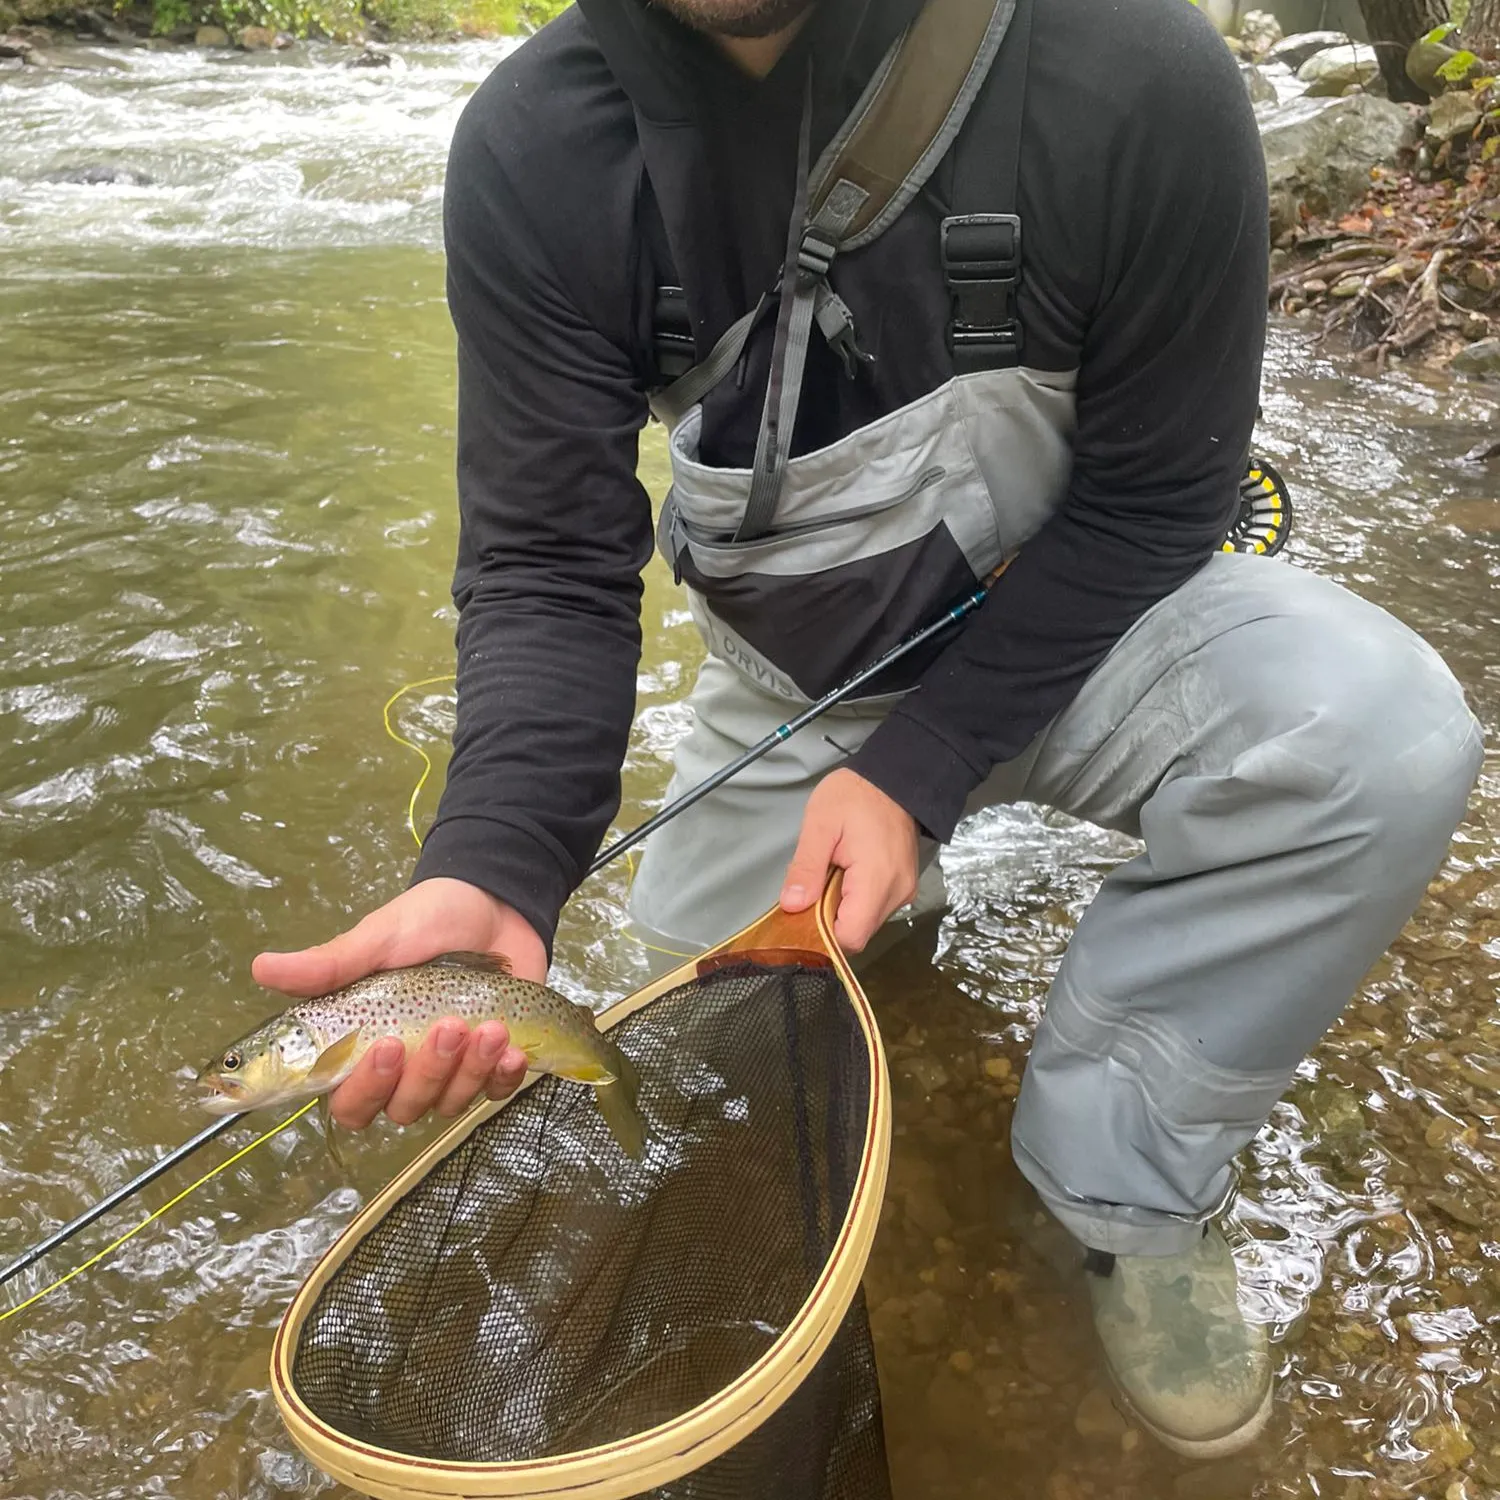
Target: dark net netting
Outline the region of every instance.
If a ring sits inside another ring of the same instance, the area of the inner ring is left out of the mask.
[[[861,1168],[871,1084],[866,1038],[834,968],[809,965],[767,967],[739,961],[661,996],[610,1032],[638,1069],[650,1145],[639,1163],[617,1149],[586,1086],[545,1077],[473,1133],[394,1206],[334,1274],[300,1330],[292,1381],[318,1418],[353,1440],[425,1459],[496,1462],[557,1456],[633,1437],[714,1398],[763,1356],[798,1313],[827,1268]],[[874,1356],[862,1298],[856,1298],[829,1348],[782,1408],[717,1459],[649,1493],[664,1500],[743,1500],[770,1495],[820,1500],[880,1500],[889,1493]]]

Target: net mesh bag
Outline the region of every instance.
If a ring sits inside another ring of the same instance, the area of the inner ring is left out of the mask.
[[[879,1209],[889,1128],[883,1064],[872,1017],[842,959],[811,950],[715,953],[615,1008],[603,1021],[637,1069],[650,1146],[638,1162],[617,1148],[586,1086],[547,1077],[454,1128],[362,1214],[300,1292],[279,1332],[272,1381],[293,1438],[328,1472],[371,1495],[649,1495],[664,1500],[745,1500],[766,1496],[876,1500],[889,1495],[874,1356],[859,1283]]]

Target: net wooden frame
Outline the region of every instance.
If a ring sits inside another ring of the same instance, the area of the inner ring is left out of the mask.
[[[810,1295],[773,1343],[742,1375],[711,1398],[666,1422],[619,1441],[558,1456],[507,1462],[441,1461],[382,1449],[340,1433],[318,1417],[300,1397],[291,1375],[301,1330],[326,1285],[356,1247],[414,1185],[511,1100],[483,1103],[455,1122],[361,1211],[306,1279],[281,1319],[272,1350],[270,1386],[290,1438],[311,1462],[334,1479],[378,1500],[452,1500],[456,1497],[566,1497],[570,1500],[624,1500],[701,1468],[753,1432],[789,1399],[831,1343],[858,1291],[880,1216],[890,1155],[891,1115],[889,1076],[874,1013],[833,935],[841,879],[835,871],[818,903],[799,915],[775,909],[724,942],[609,1007],[598,1020],[605,1031],[669,992],[731,961],[748,959],[766,965],[832,964],[856,1015],[867,1056],[870,1084],[862,1155],[856,1183],[833,1251]],[[536,1081],[530,1076],[515,1099]]]

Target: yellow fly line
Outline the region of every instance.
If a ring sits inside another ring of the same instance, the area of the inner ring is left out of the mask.
[[[313,1099],[280,1123],[268,1130],[205,1174],[82,1264],[44,1287],[15,1306],[0,1312],[0,1323],[25,1310],[99,1263],[194,1192],[294,1123],[310,1110],[317,1101]]]
[[[433,760],[421,746],[397,731],[392,720],[392,710],[407,694],[423,688],[457,681],[453,673],[405,683],[384,704],[382,714],[385,731],[392,740],[416,753],[423,763],[423,769],[410,795],[407,806],[406,825],[419,850],[422,846],[422,839],[416,828],[415,815],[418,802],[434,769]],[[626,934],[647,950],[677,959],[686,959],[694,955],[664,948],[650,942],[626,927]],[[636,871],[636,858],[633,851],[627,851],[626,858],[632,884]]]
[[[423,769],[412,791],[407,808],[407,826],[415,843],[420,849],[422,841],[415,824],[415,812],[418,801],[434,769],[432,760],[420,745],[398,733],[392,722],[391,713],[396,704],[409,693],[422,688],[456,681],[454,674],[445,674],[404,684],[386,702],[383,709],[383,720],[385,731],[392,740],[416,753],[422,761]]]

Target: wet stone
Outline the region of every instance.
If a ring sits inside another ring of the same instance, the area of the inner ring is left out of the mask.
[[[948,1071],[935,1059],[920,1054],[904,1059],[898,1066],[897,1071],[902,1078],[914,1081],[923,1092],[931,1096],[948,1085]]]
[[[1431,1467],[1443,1469],[1455,1468],[1474,1455],[1474,1444],[1461,1424],[1449,1424],[1443,1423],[1418,1428],[1412,1435],[1413,1443],[1430,1454]]]
[[[1018,1273],[1008,1268],[996,1267],[987,1272],[987,1279],[992,1289],[997,1293],[1007,1296],[1016,1296],[1023,1290],[1024,1280]]]
[[[1465,1127],[1462,1123],[1447,1116],[1436,1116],[1424,1133],[1425,1144],[1434,1149],[1441,1149],[1457,1142],[1471,1142],[1477,1138],[1477,1133],[1470,1127]]]
[[[1064,1470],[1058,1470],[1049,1476],[1046,1492],[1047,1500],[1085,1500],[1092,1492],[1091,1488],[1087,1487],[1073,1475]]]
[[[1428,1194],[1428,1203],[1458,1223],[1476,1229],[1484,1229],[1491,1220],[1481,1203],[1471,1203],[1458,1193],[1448,1192]]]
[[[1308,1121],[1326,1133],[1350,1133],[1363,1132],[1367,1127],[1367,1121],[1363,1110],[1352,1090],[1346,1086],[1329,1080],[1314,1085],[1308,1096]]]
[[[948,1330],[949,1316],[945,1299],[941,1294],[927,1287],[911,1299],[909,1306],[909,1321],[913,1342],[921,1348],[933,1348],[942,1343]]]
[[[1466,1080],[1478,1087],[1493,1093],[1500,1093],[1500,1060],[1471,1054],[1466,1056],[1460,1064],[1459,1071]]]
[[[1116,1408],[1108,1392],[1096,1387],[1085,1395],[1074,1416],[1074,1427],[1080,1437],[1089,1442],[1116,1444],[1126,1435],[1128,1424]]]
[[[1241,1500],[1254,1493],[1260,1476],[1254,1460],[1242,1456],[1194,1468],[1178,1476],[1171,1487],[1174,1500]]]
[[[907,1194],[906,1209],[909,1220],[928,1237],[946,1236],[953,1226],[953,1218],[939,1194],[934,1183],[919,1181],[912,1184]]]
[[[1468,1465],[1468,1471],[1471,1477],[1480,1483],[1500,1488],[1500,1453],[1477,1454]]]
[[[1062,1347],[1056,1334],[1048,1331],[1026,1337],[1022,1345],[1022,1364],[1028,1373],[1049,1386],[1055,1385],[1066,1379],[1072,1371],[1072,1360],[1068,1351]]]
[[[969,1290],[969,1277],[956,1259],[946,1258],[931,1268],[933,1274],[930,1279],[924,1274],[922,1278],[946,1296],[953,1297],[965,1295]]]
[[[869,1314],[869,1318],[872,1334],[877,1343],[894,1346],[904,1341],[907,1328],[906,1314],[909,1306],[904,1298],[891,1297],[875,1306]]]

